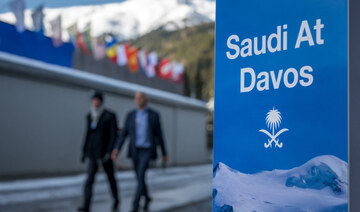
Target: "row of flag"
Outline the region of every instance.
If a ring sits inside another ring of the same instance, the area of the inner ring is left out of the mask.
[[[115,37],[107,35],[103,35],[95,37],[91,37],[91,28],[90,23],[86,26],[84,32],[79,32],[77,28],[77,23],[74,24],[66,29],[76,49],[82,51],[85,55],[92,54],[95,59],[99,60],[107,57],[111,61],[121,66],[128,66],[128,68],[132,73],[140,71],[144,72],[148,78],[152,78],[156,76],[165,79],[169,79],[175,82],[183,83],[184,65],[168,58],[160,58],[156,52],[149,52],[146,50],[133,47],[128,43],[120,44]],[[24,16],[25,4],[24,0],[13,0],[9,2],[9,6],[13,12],[16,18],[16,28],[20,33],[25,31]],[[62,45],[62,26],[61,15],[50,21],[51,31],[51,37],[55,47]],[[31,14],[32,18],[35,32],[44,32],[43,20],[44,20],[43,6],[42,5],[33,10]]]
[[[141,71],[146,74],[147,77],[152,78],[157,76],[164,79],[169,79],[175,82],[183,83],[184,66],[183,64],[169,59],[170,58],[160,58],[156,52],[148,52],[147,50],[133,47],[128,43],[124,43],[120,44],[115,37],[106,34],[95,37],[91,37],[91,28],[89,23],[83,32],[79,32],[77,29],[77,23],[74,23],[73,25],[67,28],[71,40],[76,48],[81,51],[86,55],[92,54],[95,60],[99,60],[104,58],[108,58],[112,62],[120,66],[127,66],[131,73]]]

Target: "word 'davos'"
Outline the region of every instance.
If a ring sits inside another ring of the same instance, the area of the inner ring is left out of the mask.
[[[303,66],[299,71],[294,68],[289,68],[285,70],[282,69],[277,72],[273,71],[268,72],[264,71],[256,75],[255,71],[251,68],[241,68],[240,79],[240,93],[252,91],[256,86],[257,91],[262,91],[272,89],[279,89],[280,85],[283,84],[288,88],[292,88],[299,84],[304,87],[309,86],[313,83],[313,78],[312,74],[313,70],[311,66]]]

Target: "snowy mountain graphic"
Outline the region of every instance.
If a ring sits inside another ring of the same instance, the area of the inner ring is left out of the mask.
[[[301,166],[288,170],[280,170],[266,171],[255,174],[244,174],[234,170],[222,163],[217,164],[214,168],[213,177],[213,211],[216,212],[347,212],[348,188],[348,164],[335,156],[327,155],[314,158]]]
[[[44,22],[46,35],[51,35],[50,21],[61,15],[62,20],[63,38],[68,40],[67,28],[77,22],[78,29],[82,31],[86,28],[87,24],[91,23],[91,31],[94,37],[106,33],[112,33],[118,36],[118,40],[124,40],[133,39],[143,35],[161,27],[167,30],[175,30],[204,23],[215,21],[215,2],[207,0],[128,0],[117,3],[111,3],[99,5],[66,7],[62,8],[46,8],[44,11],[45,15]],[[15,18],[12,13],[8,12],[0,15],[0,20],[10,23],[15,23]],[[33,25],[31,17],[31,10],[26,10],[25,15],[25,24],[28,29],[32,29]]]

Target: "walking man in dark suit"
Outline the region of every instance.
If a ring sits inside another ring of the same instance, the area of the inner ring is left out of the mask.
[[[127,136],[131,137],[128,152],[128,157],[132,159],[135,172],[136,172],[137,182],[137,187],[133,205],[133,212],[137,212],[139,209],[139,203],[142,196],[145,198],[144,211],[148,211],[151,200],[145,180],[146,173],[150,160],[157,159],[157,146],[160,146],[163,157],[163,162],[166,163],[168,159],[161,128],[159,114],[147,106],[147,96],[142,92],[137,92],[135,95],[135,102],[137,109],[130,111],[127,116],[124,127],[118,139],[111,156],[113,160],[116,160],[120,150]]]
[[[114,201],[113,206],[114,211],[118,209],[119,202],[117,185],[115,180],[113,163],[110,156],[117,138],[117,124],[116,115],[103,107],[103,97],[102,93],[97,92],[92,96],[91,103],[91,112],[86,116],[87,122],[87,129],[83,147],[83,154],[81,160],[84,163],[86,158],[88,159],[87,178],[84,189],[84,201],[83,206],[78,209],[78,211],[89,211],[92,195],[93,186],[96,174],[100,163],[105,170],[109,183]]]

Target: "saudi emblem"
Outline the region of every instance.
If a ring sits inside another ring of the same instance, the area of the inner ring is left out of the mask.
[[[267,125],[270,130],[272,130],[272,134],[266,130],[262,129],[258,131],[262,132],[268,136],[269,136],[268,142],[266,143],[264,143],[265,148],[273,147],[272,146],[272,144],[275,143],[275,147],[281,148],[283,147],[283,143],[281,142],[279,142],[278,136],[284,132],[289,131],[289,130],[285,128],[280,130],[275,134],[275,130],[280,127],[281,121],[282,119],[281,114],[278,110],[273,107],[273,109],[268,112],[265,120]]]

